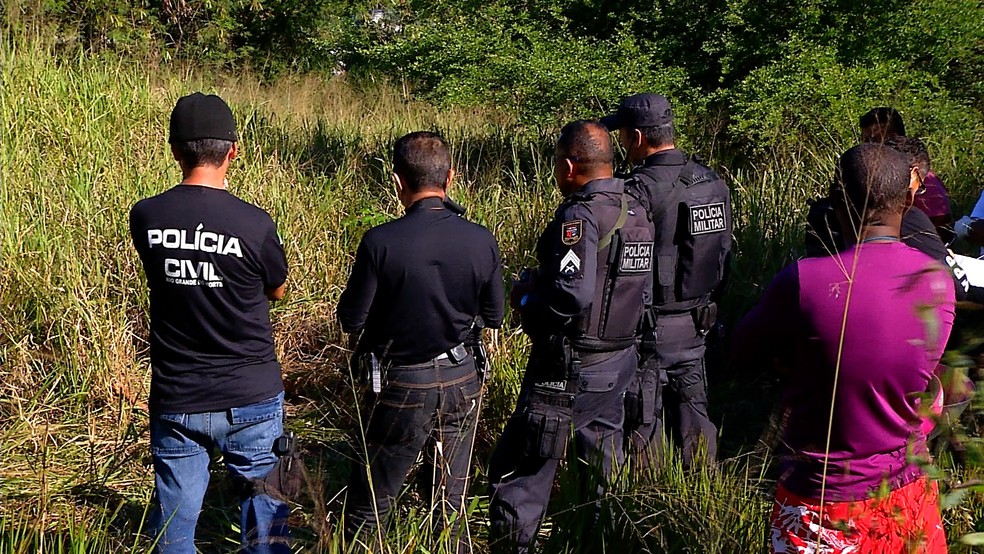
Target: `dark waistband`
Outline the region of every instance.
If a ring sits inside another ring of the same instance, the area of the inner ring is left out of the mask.
[[[632,347],[632,346],[604,352],[590,351],[582,351],[577,349],[573,350],[582,366],[592,366],[607,360]]]
[[[423,367],[432,367],[437,363],[443,361],[449,362],[456,356],[455,352],[467,354],[468,352],[464,349],[466,344],[462,342],[453,346],[446,351],[439,354],[428,360],[421,362],[408,362],[404,360],[389,360],[389,364],[391,368],[396,367],[410,368]],[[449,363],[445,365],[458,365],[453,363]]]
[[[408,370],[459,366],[471,359],[471,355],[465,350],[464,343],[459,344],[431,359],[423,362],[415,363],[405,363],[394,361],[390,364],[389,370],[404,369]],[[463,357],[460,362],[456,363],[452,360],[456,356],[455,351],[463,352]]]

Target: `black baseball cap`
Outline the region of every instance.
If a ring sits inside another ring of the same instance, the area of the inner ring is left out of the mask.
[[[661,95],[650,93],[643,93],[624,98],[615,114],[604,117],[599,121],[611,131],[623,128],[640,128],[664,125],[673,121],[673,115],[671,106],[668,100]]]
[[[171,114],[169,130],[169,143],[186,142],[203,139],[217,139],[233,141],[238,141],[234,116],[226,102],[216,95],[207,95],[197,92],[183,97],[178,100]]]

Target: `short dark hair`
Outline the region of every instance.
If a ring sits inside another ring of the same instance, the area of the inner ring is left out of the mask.
[[[612,167],[613,163],[613,149],[609,133],[606,127],[596,120],[578,120],[569,123],[562,128],[557,143],[557,152],[573,160],[584,168]]]
[[[871,133],[876,140],[884,140],[896,136],[905,136],[906,134],[904,122],[902,116],[896,109],[889,107],[875,107],[864,114],[859,118],[859,123],[862,130],[870,128],[877,132]]]
[[[919,139],[914,137],[896,136],[885,140],[884,144],[908,156],[909,158],[910,167],[917,165],[921,173],[927,173],[931,170],[929,154],[926,145]]]
[[[846,208],[853,221],[863,224],[875,221],[882,215],[902,213],[905,207],[909,185],[909,160],[907,156],[892,148],[876,143],[864,143],[848,150],[838,159],[833,190],[831,196],[834,203]]]
[[[207,138],[183,142],[174,143],[183,161],[187,167],[199,167],[204,166],[221,167],[234,143],[229,140]]]
[[[411,133],[399,138],[394,145],[393,160],[393,170],[407,181],[403,184],[411,191],[415,192],[425,189],[435,189],[442,190],[446,188],[448,173],[451,168],[450,150],[446,142],[438,133],[419,131]]]
[[[674,133],[674,124],[672,122],[661,125],[648,127],[643,127],[639,128],[643,136],[646,140],[649,146],[655,148],[673,145],[675,140]]]

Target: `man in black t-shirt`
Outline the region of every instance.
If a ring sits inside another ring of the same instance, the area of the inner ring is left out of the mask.
[[[345,515],[345,531],[349,541],[384,542],[381,526],[411,467],[429,440],[437,441],[434,489],[438,526],[456,522],[450,534],[459,552],[468,551],[463,518],[455,517],[464,507],[471,453],[480,410],[481,384],[468,340],[481,341],[475,335],[476,323],[480,318],[488,328],[499,328],[505,312],[499,250],[494,237],[486,228],[463,219],[448,201],[446,193],[453,176],[448,146],[438,134],[417,131],[398,139],[394,147],[393,172],[405,216],[367,231],[359,245],[352,272],[336,310],[343,332],[361,335],[356,356],[379,359],[380,373],[374,377],[375,401],[365,429],[365,447],[351,476]]]
[[[273,442],[283,433],[283,382],[272,339],[269,301],[283,298],[287,273],[286,257],[273,221],[267,213],[227,192],[226,171],[238,152],[235,120],[227,104],[217,96],[197,93],[179,99],[171,115],[169,143],[184,176],[180,184],[158,195],[138,202],[130,212],[130,233],[145,272],[150,292],[150,350],[152,373],[150,399],[151,443],[155,473],[155,508],[151,513],[150,531],[159,537],[157,553],[194,553],[195,528],[209,478],[208,464],[213,449],[221,449],[227,467],[243,488],[241,538],[245,553],[288,553],[287,505],[262,485],[278,461]]]

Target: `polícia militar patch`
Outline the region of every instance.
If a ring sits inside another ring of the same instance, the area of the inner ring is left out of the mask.
[[[724,203],[714,203],[690,207],[690,235],[695,236],[705,234],[722,232],[727,229],[725,207]]]
[[[582,220],[575,220],[573,221],[565,222],[562,226],[562,243],[569,246],[576,244],[582,238],[582,230],[583,224]]]
[[[626,242],[623,246],[621,251],[619,265],[619,271],[624,274],[629,273],[645,273],[652,271],[652,267],[654,248],[654,243],[650,242]]]

